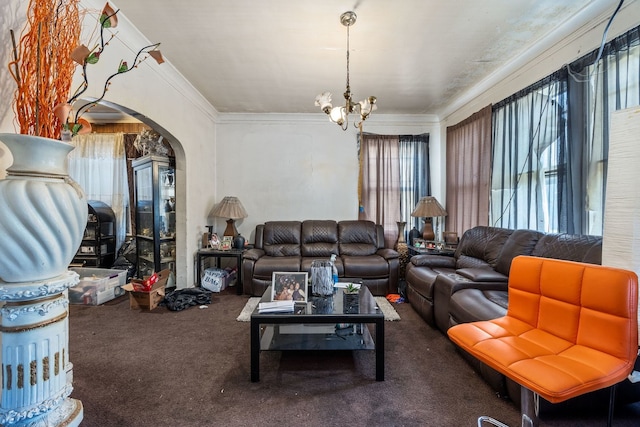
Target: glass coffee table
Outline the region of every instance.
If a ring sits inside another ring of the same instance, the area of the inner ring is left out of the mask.
[[[346,300],[342,289],[337,289],[334,295],[329,297],[318,297],[310,296],[307,302],[295,303],[294,312],[274,313],[260,313],[257,306],[251,315],[251,382],[259,382],[260,351],[313,350],[374,350],[376,362],[376,381],[384,381],[384,316],[367,286],[361,286],[356,305]],[[262,296],[261,302],[270,301],[271,291],[270,286]],[[373,324],[375,328],[375,340],[371,335],[367,324]]]

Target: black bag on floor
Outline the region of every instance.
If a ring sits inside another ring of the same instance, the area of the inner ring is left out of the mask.
[[[176,311],[180,311],[195,305],[206,305],[211,303],[211,296],[212,292],[202,288],[187,288],[183,289],[178,289],[167,294],[161,304],[166,306],[169,310]]]

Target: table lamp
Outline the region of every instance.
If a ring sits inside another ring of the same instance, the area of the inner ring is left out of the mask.
[[[237,237],[238,232],[235,226],[235,219],[246,218],[248,215],[240,200],[234,196],[225,196],[222,200],[211,212],[211,216],[227,218],[227,226],[222,236],[228,236]]]
[[[436,221],[440,217],[447,216],[447,212],[437,200],[434,196],[427,196],[421,198],[418,202],[414,210],[410,215],[414,217],[425,217],[425,222],[422,235],[424,240],[436,240],[432,223],[432,218],[436,217]],[[436,223],[436,230],[438,228]],[[438,236],[440,241],[440,236]]]

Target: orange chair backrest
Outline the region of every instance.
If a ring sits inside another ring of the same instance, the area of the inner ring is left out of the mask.
[[[638,350],[638,277],[634,272],[617,268],[552,259],[524,256],[520,256],[513,259],[509,279],[509,301],[507,314],[564,340],[598,350],[626,360],[633,360]]]

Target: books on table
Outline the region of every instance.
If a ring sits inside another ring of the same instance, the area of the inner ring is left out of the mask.
[[[288,312],[294,312],[295,301],[291,300],[276,300],[278,301],[264,302],[260,302],[258,306],[259,313],[265,313]]]

